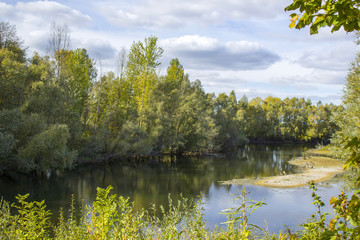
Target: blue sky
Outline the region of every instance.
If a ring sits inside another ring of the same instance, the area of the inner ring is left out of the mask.
[[[312,99],[314,103],[319,100],[339,104],[350,64],[358,50],[353,42],[355,34],[348,34],[341,30],[332,34],[329,29],[322,29],[318,35],[310,35],[308,29],[299,30],[289,29],[289,13],[282,10],[292,1],[288,0],[166,0],[107,0],[19,1],[8,0],[0,2],[0,19],[16,25],[19,35],[24,41],[24,45],[29,47],[29,53],[36,51],[42,54],[46,54],[50,26],[53,21],[59,24],[68,24],[70,31],[72,48],[87,48],[91,57],[102,63],[103,71],[116,71],[116,57],[122,48],[129,49],[133,41],[141,41],[152,35],[159,38],[159,45],[163,47],[164,51],[160,73],[164,73],[171,58],[177,57],[192,80],[200,79],[206,92],[227,93],[234,89],[238,98],[245,94],[250,98],[258,96],[264,98],[268,96],[281,97],[303,97]]]

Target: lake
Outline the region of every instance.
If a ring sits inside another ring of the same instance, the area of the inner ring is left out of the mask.
[[[153,204],[167,206],[169,193],[173,200],[177,200],[181,192],[184,197],[197,199],[201,193],[203,197],[205,218],[209,227],[219,225],[226,220],[221,211],[230,207],[237,207],[241,204],[234,200],[244,186],[249,193],[246,198],[259,201],[264,200],[267,205],[261,207],[249,218],[249,222],[263,227],[266,223],[270,231],[275,233],[287,226],[293,229],[297,229],[297,225],[306,222],[317,209],[312,205],[311,191],[308,187],[288,188],[272,188],[248,185],[249,186],[223,185],[218,181],[242,178],[255,178],[278,175],[283,172],[290,173],[296,171],[287,161],[295,157],[301,156],[306,147],[300,146],[277,146],[249,145],[229,155],[220,156],[190,157],[173,158],[165,157],[159,161],[148,163],[138,163],[124,164],[118,161],[88,166],[82,166],[76,169],[62,173],[57,176],[51,176],[47,179],[41,179],[28,176],[16,176],[16,181],[8,179],[0,179],[0,193],[6,200],[14,202],[17,194],[30,193],[30,199],[39,201],[45,199],[48,207],[53,213],[57,213],[61,206],[65,211],[69,208],[71,201],[71,195],[74,194],[76,203],[91,204],[96,195],[96,188],[110,185],[114,187],[113,193],[128,197],[135,202],[135,208],[139,209],[143,208],[147,209]],[[318,193],[327,204],[331,197],[339,194],[343,184],[339,179],[318,184]],[[328,212],[332,212],[328,205],[324,208]]]

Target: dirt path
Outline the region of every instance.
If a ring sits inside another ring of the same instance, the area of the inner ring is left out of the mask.
[[[309,181],[319,182],[330,179],[340,172],[344,171],[342,167],[343,163],[336,159],[325,157],[309,157],[305,159],[301,157],[291,161],[289,163],[298,167],[301,172],[300,173],[276,176],[269,177],[255,180],[256,179],[235,179],[227,181],[221,182],[224,184],[252,184],[269,187],[273,187],[286,188],[303,186],[308,185]]]

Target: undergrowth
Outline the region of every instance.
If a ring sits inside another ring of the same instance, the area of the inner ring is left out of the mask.
[[[333,218],[326,222],[327,213],[322,213],[323,202],[316,192],[316,187],[314,183],[309,183],[312,191],[313,203],[317,210],[306,223],[301,225],[302,229],[294,233],[287,229],[276,234],[270,234],[268,230],[259,227],[248,222],[248,217],[258,208],[265,204],[263,201],[255,201],[246,199],[247,193],[245,187],[238,197],[241,205],[237,208],[231,208],[223,211],[227,218],[222,227],[218,226],[213,229],[209,229],[204,218],[202,197],[198,202],[183,198],[174,203],[169,196],[169,206],[168,210],[161,206],[158,211],[155,205],[149,210],[134,211],[134,204],[126,198],[110,193],[113,187],[109,186],[105,189],[98,188],[96,199],[91,206],[87,206],[80,209],[80,218],[75,213],[74,197],[69,212],[64,213],[61,208],[57,224],[52,224],[50,220],[51,212],[47,210],[44,201],[38,202],[27,202],[28,195],[17,195],[17,203],[10,204],[4,200],[0,200],[0,239],[142,239],[266,239],[270,240],[301,239],[360,239],[360,190],[356,191],[350,196],[342,192],[338,197],[334,197],[329,201],[334,210]]]

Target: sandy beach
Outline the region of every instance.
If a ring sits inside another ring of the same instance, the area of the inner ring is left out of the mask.
[[[343,163],[339,160],[327,157],[320,157],[314,156],[305,158],[300,157],[288,162],[291,164],[297,166],[299,173],[289,174],[284,173],[283,175],[269,177],[258,179],[235,179],[227,181],[222,182],[222,184],[238,184],[240,185],[251,184],[269,187],[287,188],[303,186],[308,185],[309,181],[319,182],[327,180],[344,171],[342,167]]]

